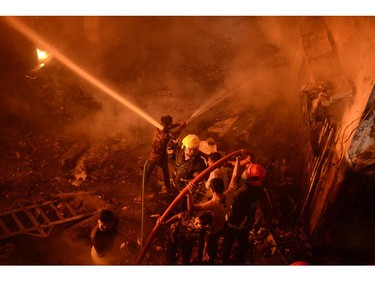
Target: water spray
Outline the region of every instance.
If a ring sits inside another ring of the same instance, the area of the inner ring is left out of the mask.
[[[4,19],[9,25],[32,41],[42,43],[51,55],[71,70],[102,91],[128,108],[148,122],[159,129],[163,129],[162,125],[146,113],[125,99],[114,90],[107,86],[98,79],[74,63],[55,48],[35,32],[19,20],[13,17],[6,17],[2,19]]]
[[[191,116],[186,122],[187,123],[191,122],[194,119],[208,110],[222,101],[227,97],[232,94],[234,93],[234,91],[239,89],[240,88],[239,86],[234,89],[228,91],[222,92],[224,91],[219,91],[218,93],[213,96],[199,107]]]

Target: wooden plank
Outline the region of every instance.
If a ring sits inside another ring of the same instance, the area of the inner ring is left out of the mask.
[[[46,234],[45,232],[39,223],[35,218],[31,212],[26,208],[22,208],[25,213],[29,218],[32,223],[33,223],[36,228],[42,235],[43,236],[47,235]]]
[[[45,234],[41,234],[40,233],[39,230],[35,227],[31,227],[24,230],[19,230],[11,232],[6,235],[0,235],[0,240],[3,239],[19,235],[24,234],[31,235],[29,234],[34,235],[40,237],[45,237],[49,236]],[[35,234],[31,233],[33,231],[38,231],[39,233],[39,234]],[[45,233],[44,230],[43,232]]]
[[[0,225],[3,230],[5,234],[9,234],[10,232],[1,218],[0,216]]]
[[[0,217],[1,216],[13,213],[14,212],[24,211],[26,209],[33,209],[35,208],[44,206],[49,205],[54,203],[54,201],[49,201],[45,202],[41,203],[43,204],[36,205],[34,204],[25,206],[19,202],[17,203],[21,206],[19,208],[13,209],[10,210],[2,213],[0,213]]]
[[[73,216],[77,216],[77,214],[74,210],[69,204],[68,202],[64,202],[68,210],[71,214]]]
[[[53,209],[59,218],[60,220],[64,220],[65,219],[63,215],[61,213],[56,207],[54,204],[50,204],[49,206]]]
[[[13,219],[16,223],[18,227],[21,231],[24,231],[25,229],[25,227],[17,216],[16,213],[11,213],[11,215]]]
[[[59,221],[53,222],[52,221],[51,225],[55,225],[64,223],[80,219],[86,217],[94,215],[90,213],[91,214],[86,214],[78,215],[74,217],[66,218]]]
[[[50,219],[48,217],[41,208],[38,207],[34,208],[38,211],[43,218],[48,224],[51,223]]]

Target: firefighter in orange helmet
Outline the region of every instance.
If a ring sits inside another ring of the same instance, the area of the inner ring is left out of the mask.
[[[249,163],[241,175],[242,183],[233,199],[230,209],[227,215],[227,223],[224,238],[224,263],[229,264],[230,251],[231,251],[234,241],[238,238],[239,246],[239,253],[238,260],[234,262],[237,264],[244,264],[249,246],[248,240],[249,232],[254,223],[256,210],[258,201],[261,200],[264,195],[263,183],[267,173],[265,168],[259,164]]]

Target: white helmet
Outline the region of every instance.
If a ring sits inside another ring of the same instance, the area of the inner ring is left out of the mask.
[[[200,144],[200,140],[199,137],[193,134],[189,134],[182,140],[183,148],[186,147],[184,148],[198,149]]]

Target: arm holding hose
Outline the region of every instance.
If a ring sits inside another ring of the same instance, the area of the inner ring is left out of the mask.
[[[246,154],[250,154],[250,151],[246,149],[242,149],[231,153],[225,156],[216,162],[212,165],[208,167],[203,171],[195,178],[191,182],[192,184],[196,184],[203,180],[206,176],[206,175],[219,166],[226,162],[233,157],[246,153]],[[161,225],[160,223],[155,225],[153,229],[147,238],[140,252],[137,257],[136,264],[140,264],[149,246],[152,242],[155,236]],[[187,185],[176,197],[173,201],[168,207],[160,218],[161,223],[172,211],[179,202],[183,199],[185,199],[186,194],[189,192],[189,188]]]
[[[244,159],[240,160],[239,165],[240,166],[242,166],[252,163],[251,159],[252,161],[253,157],[249,154],[247,154],[242,156],[245,156]],[[236,161],[232,161],[228,161],[227,164],[229,164],[233,166],[236,164]],[[236,157],[236,160],[237,160],[238,157]]]

